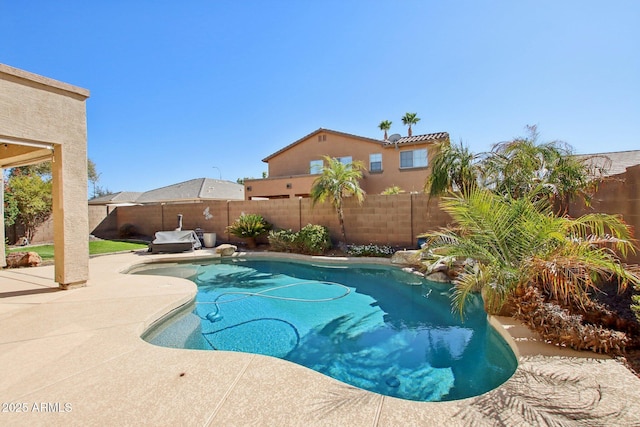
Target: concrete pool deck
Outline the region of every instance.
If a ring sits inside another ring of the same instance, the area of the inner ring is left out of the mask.
[[[53,280],[53,266],[0,271],[0,425],[38,426],[106,425],[265,426],[437,426],[544,425],[548,424],[622,426],[640,425],[640,380],[617,361],[592,354],[566,351],[536,341],[526,328],[509,318],[495,319],[513,340],[519,354],[520,365],[513,377],[499,388],[480,396],[453,402],[413,402],[379,395],[346,385],[309,369],[271,357],[231,352],[184,350],[155,347],[139,337],[152,324],[174,309],[192,300],[196,291],[194,283],[179,278],[121,274],[126,267],[152,260],[213,256],[211,249],[178,255],[150,255],[140,252],[95,257],[90,260],[90,279],[87,287],[61,292]]]

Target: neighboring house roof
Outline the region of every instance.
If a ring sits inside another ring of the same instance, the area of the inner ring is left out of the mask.
[[[283,148],[263,159],[262,161],[267,163],[272,158],[288,150],[294,146],[315,135],[323,132],[354,138],[373,143],[380,145],[382,145],[383,141],[375,139],[369,138],[347,133],[323,128],[319,128],[319,129],[297,140]]]
[[[244,200],[244,186],[230,181],[207,178],[198,178],[148,191],[146,192],[120,192],[88,200],[90,205],[120,205],[182,202],[202,200]]]
[[[112,204],[135,204],[137,198],[144,194],[141,192],[125,192],[118,192],[90,199],[89,204],[101,205]]]
[[[606,176],[617,175],[625,172],[628,167],[634,166],[640,164],[640,150],[628,150],[630,151],[610,152],[587,154],[580,154],[575,157],[587,160],[591,166],[600,169],[602,176]]]
[[[394,141],[389,141],[391,140],[384,141],[384,146],[394,146],[405,145],[415,143],[429,142],[434,141],[434,142],[441,141],[449,140],[449,134],[446,132],[438,132],[434,133],[402,137]]]
[[[199,178],[144,192],[141,196],[137,198],[136,202],[143,204],[167,202],[178,202],[200,200],[244,200],[244,186],[230,181],[207,178]]]

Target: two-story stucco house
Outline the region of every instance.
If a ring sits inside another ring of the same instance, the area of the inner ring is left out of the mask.
[[[346,163],[361,161],[365,167],[360,185],[367,194],[378,194],[390,187],[397,186],[406,192],[419,192],[423,190],[426,179],[429,175],[431,161],[442,144],[449,144],[449,134],[444,132],[402,137],[396,133],[384,141],[320,128],[263,159],[268,165],[268,178],[245,180],[245,200],[269,198],[267,199],[302,197],[308,197],[313,183],[322,171],[324,155],[336,158]]]

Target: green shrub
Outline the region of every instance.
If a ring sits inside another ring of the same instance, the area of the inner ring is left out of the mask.
[[[325,226],[308,224],[299,231],[296,236],[295,241],[301,253],[315,255],[319,255],[324,253],[331,248],[331,242],[328,230]]]
[[[319,225],[308,224],[297,233],[290,230],[285,230],[271,231],[268,238],[272,250],[280,252],[290,252],[314,255],[319,255],[324,253],[331,248],[331,243],[329,233],[327,228]]]
[[[373,244],[369,244],[365,245],[350,245],[346,248],[349,255],[358,257],[388,257],[392,255],[396,251],[392,247],[384,245],[385,246],[380,246]]]
[[[271,230],[269,233],[268,239],[272,250],[279,252],[295,252],[295,240],[297,233],[295,233],[289,229],[287,230]]]
[[[265,220],[260,214],[243,214],[235,220],[233,224],[227,227],[226,231],[234,236],[241,238],[255,238],[268,232],[273,226]]]
[[[386,188],[382,193],[381,191],[381,195],[393,195],[400,194],[404,192],[399,186],[395,186],[394,184],[394,186]]]

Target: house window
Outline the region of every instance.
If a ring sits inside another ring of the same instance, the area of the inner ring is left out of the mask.
[[[419,150],[403,151],[400,152],[400,168],[410,168],[427,167],[427,149],[417,149]]]
[[[318,140],[319,142],[326,141],[326,135],[318,135]]]
[[[378,153],[374,154],[370,154],[369,164],[369,168],[370,172],[381,172],[382,170],[382,155]]]
[[[322,173],[323,165],[323,161],[321,160],[314,160],[310,161],[310,174],[318,174]]]
[[[337,157],[336,159],[340,161],[343,165],[350,165],[352,162],[352,156],[347,156],[343,157]]]

